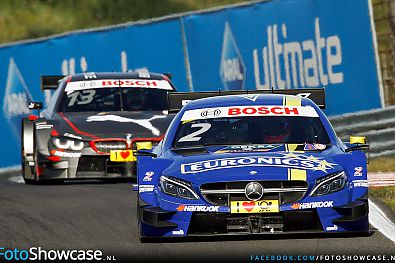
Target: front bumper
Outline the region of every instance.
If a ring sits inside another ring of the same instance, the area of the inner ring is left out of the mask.
[[[109,155],[82,155],[81,157],[75,158],[63,158],[59,161],[50,161],[46,158],[39,158],[38,165],[40,172],[37,177],[39,181],[55,179],[90,179],[121,178],[136,178],[135,163],[133,162],[112,162]]]
[[[158,207],[153,207],[139,199],[139,216],[141,221],[140,230],[142,237],[186,236],[228,235],[263,234],[307,233],[369,232],[368,211],[368,202],[367,198],[362,198],[354,202],[349,203],[345,205],[331,208],[311,209],[281,211],[277,213],[243,214],[191,212],[187,216],[184,212],[170,211],[164,210]]]

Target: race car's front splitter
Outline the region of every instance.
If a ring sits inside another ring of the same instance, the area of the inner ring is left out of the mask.
[[[40,154],[39,153],[37,166],[38,168],[36,180],[40,181],[58,179],[95,179],[118,178],[136,178],[135,167],[134,162],[114,162],[110,161],[110,157],[107,155],[82,155],[79,157],[63,157],[59,160],[53,160],[46,155]]]
[[[368,212],[368,202],[365,197],[345,205],[331,208],[317,209],[308,209],[289,211],[282,211],[278,213],[262,214],[241,214],[190,212],[181,212],[165,210],[159,207],[153,207],[139,199],[139,216],[141,220],[141,232],[142,236],[156,237],[173,236],[220,235],[271,234],[276,233],[280,234],[293,233],[314,233],[365,232],[369,231]]]

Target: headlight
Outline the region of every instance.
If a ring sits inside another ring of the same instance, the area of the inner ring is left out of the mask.
[[[314,187],[310,195],[311,196],[320,196],[332,193],[339,191],[344,188],[347,182],[347,177],[344,171],[342,171],[337,173],[333,174],[317,179]]]
[[[81,141],[67,139],[61,138],[54,138],[53,141],[53,143],[57,148],[62,149],[67,149],[71,150],[78,151],[82,150],[84,146],[84,143]]]
[[[172,196],[187,199],[199,199],[198,195],[191,189],[192,185],[189,183],[185,181],[172,177],[161,176],[159,182],[160,190],[166,194]]]

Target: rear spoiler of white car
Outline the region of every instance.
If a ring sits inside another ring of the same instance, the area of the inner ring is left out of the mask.
[[[65,77],[64,75],[43,75],[45,76],[40,76],[40,87],[42,91],[47,90],[54,90],[58,87],[59,81]]]
[[[235,95],[241,95],[264,94],[275,94],[294,95],[299,96],[306,97],[310,99],[318,106],[322,109],[325,109],[325,88],[317,88],[315,89],[298,89],[276,90],[248,90],[226,91],[220,91],[194,92],[169,92],[168,98],[169,104],[169,112],[178,112],[187,103],[192,100],[210,97],[216,96]]]

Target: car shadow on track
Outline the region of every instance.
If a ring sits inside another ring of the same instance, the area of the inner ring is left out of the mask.
[[[265,240],[276,240],[281,239],[285,240],[300,239],[317,239],[340,238],[370,237],[373,236],[377,229],[371,229],[367,232],[360,232],[338,233],[294,233],[252,234],[229,235],[223,234],[225,235],[199,236],[176,237],[154,238],[150,238],[142,240],[142,243],[163,243],[196,242],[210,242],[233,241],[242,241]]]

